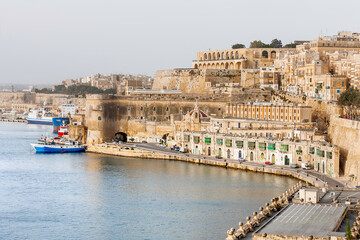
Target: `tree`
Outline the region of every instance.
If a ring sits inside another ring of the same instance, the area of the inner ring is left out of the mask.
[[[250,48],[268,48],[269,46],[269,45],[264,43],[260,40],[255,40],[250,43]]]
[[[282,44],[281,40],[275,39],[273,39],[270,44],[270,47],[275,48],[282,48]]]
[[[340,95],[338,103],[342,106],[355,106],[359,107],[360,105],[360,94],[359,90],[356,89],[351,87],[352,88],[349,88]]]
[[[236,49],[245,48],[245,46],[246,45],[242,44],[237,43],[237,44],[232,45],[232,49]]]
[[[284,45],[283,48],[296,48],[297,44],[294,43],[291,43]]]

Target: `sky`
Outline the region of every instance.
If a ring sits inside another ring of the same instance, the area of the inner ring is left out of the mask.
[[[198,51],[229,49],[236,43],[244,43],[247,47],[252,40],[259,40],[268,43],[275,38],[282,40],[283,44],[296,40],[314,40],[320,35],[333,35],[342,30],[360,32],[359,0],[305,0],[301,1],[281,0],[154,0],[0,0],[0,84],[59,84],[62,80],[92,75],[97,73],[106,74],[116,73],[131,74],[144,74],[154,76],[157,70],[191,67],[191,62],[195,59]]]

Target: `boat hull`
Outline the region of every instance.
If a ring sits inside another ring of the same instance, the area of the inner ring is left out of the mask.
[[[38,154],[39,153],[70,153],[79,152],[83,152],[85,151],[85,147],[84,146],[80,146],[64,145],[65,146],[59,145],[46,145],[36,144],[32,144],[32,146]]]
[[[58,132],[58,130],[59,130],[61,126],[65,126],[69,124],[70,121],[69,118],[55,117],[52,120],[53,128],[53,132]]]
[[[36,124],[47,125],[51,125],[53,124],[52,119],[40,119],[30,118],[26,117],[27,122],[30,124]]]

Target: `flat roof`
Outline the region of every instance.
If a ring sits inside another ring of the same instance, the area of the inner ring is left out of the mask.
[[[256,233],[266,233],[269,235],[277,234],[275,235],[301,236],[326,237],[333,232],[334,232],[346,209],[346,206],[323,205],[291,204],[277,216],[263,227],[259,229]]]
[[[335,198],[339,203],[340,204],[345,204],[346,199],[347,200],[350,200],[352,205],[357,203],[357,200],[360,200],[360,191],[358,190],[328,190],[320,200],[320,203],[331,204]]]

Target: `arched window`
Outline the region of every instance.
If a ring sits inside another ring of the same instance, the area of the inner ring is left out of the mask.
[[[263,59],[264,58],[268,58],[268,52],[267,51],[263,51],[262,54]]]
[[[98,116],[98,120],[100,121],[101,120],[101,116]]]

